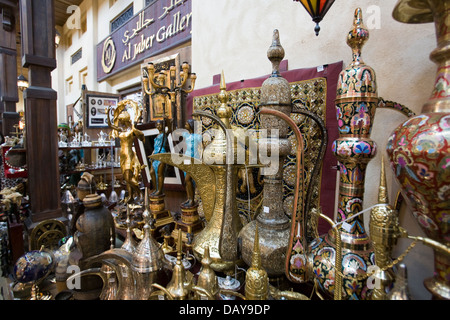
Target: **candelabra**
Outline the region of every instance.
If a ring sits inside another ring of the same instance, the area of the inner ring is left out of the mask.
[[[195,73],[190,72],[190,66],[187,62],[183,62],[180,71],[177,71],[176,66],[171,66],[167,69],[162,69],[158,71],[154,63],[150,63],[145,67],[146,75],[144,75],[142,80],[145,93],[151,97],[158,97],[159,100],[153,102],[156,104],[155,109],[159,110],[158,114],[162,117],[164,115],[171,118],[173,105],[176,109],[176,121],[177,127],[181,128],[183,125],[183,118],[181,110],[181,95],[189,93],[193,91],[195,86],[195,82],[197,77]],[[190,86],[187,86],[188,80],[190,81]],[[177,93],[179,97],[177,100]]]

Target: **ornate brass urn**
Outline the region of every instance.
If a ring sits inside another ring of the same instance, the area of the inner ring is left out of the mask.
[[[277,163],[278,169],[264,175],[263,204],[263,209],[254,220],[245,225],[238,236],[242,239],[242,257],[247,265],[251,265],[256,224],[260,231],[261,264],[270,277],[278,277],[284,274],[284,266],[290,230],[290,221],[283,209],[283,190],[282,185],[284,160],[289,153],[291,148],[290,142],[287,138],[289,127],[285,120],[270,114],[261,114],[261,128],[267,131],[267,138],[259,140],[258,146],[267,150],[269,154],[277,149],[278,155]],[[267,56],[272,64],[272,75],[264,81],[261,87],[260,107],[276,110],[288,115],[292,112],[291,95],[288,81],[281,76],[279,70],[279,65],[284,57],[284,50],[280,43],[278,30],[274,30],[272,43],[267,52]]]

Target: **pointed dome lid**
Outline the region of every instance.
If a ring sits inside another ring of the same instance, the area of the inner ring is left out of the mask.
[[[147,273],[156,271],[161,269],[163,266],[164,253],[156,241],[152,236],[150,230],[150,213],[148,210],[148,188],[145,189],[144,211],[142,215],[145,222],[144,228],[144,238],[140,242],[133,254],[132,261],[132,268],[136,271],[142,273]]]
[[[281,76],[279,69],[280,64],[284,57],[285,53],[283,46],[282,48],[280,41],[279,32],[276,28],[273,32],[272,43],[267,52],[267,56],[272,64],[272,72],[269,78],[264,81],[261,87],[260,105],[265,105],[272,104],[276,105],[281,104],[291,104],[290,86],[287,80]]]
[[[126,226],[127,224],[126,238],[121,247],[123,249],[131,253],[134,253],[136,249],[136,244],[133,238],[131,230],[130,212],[130,208],[128,204],[127,206],[127,213]]]
[[[251,266],[251,268],[256,269],[261,269],[261,255],[259,243],[259,236],[258,225],[256,222],[255,227],[254,245],[253,252]]]
[[[228,105],[229,97],[228,93],[226,90],[226,84],[223,70],[222,70],[220,82],[220,92],[218,96],[218,98],[220,102],[221,103],[219,107],[217,107],[216,112],[217,115],[227,128],[231,128],[230,123],[230,119],[232,115],[232,110],[230,106]]]
[[[354,15],[353,25],[352,29],[348,32],[347,37],[347,42],[348,46],[352,49],[353,54],[353,58],[351,64],[351,66],[355,65],[364,64],[361,58],[361,50],[369,38],[369,31],[365,26],[363,22],[362,13],[361,8],[356,8]]]
[[[363,23],[362,12],[361,8],[355,9],[352,29],[348,32],[346,40],[347,44],[352,50],[352,60],[348,66],[340,72],[337,88],[337,95],[336,99],[359,98],[365,97],[378,98],[376,78],[375,71],[362,60],[361,54],[362,48],[369,39],[369,32]]]

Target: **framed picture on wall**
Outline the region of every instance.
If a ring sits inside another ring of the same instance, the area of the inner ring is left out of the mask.
[[[85,104],[87,127],[90,128],[104,128],[108,127],[106,110],[111,107],[111,112],[110,116],[113,117],[113,113],[119,102],[119,95],[105,95],[97,93],[92,93],[90,92],[85,94]]]
[[[135,127],[144,133],[144,141],[135,138],[135,145],[136,153],[140,162],[145,165],[141,172],[144,185],[151,188],[152,186],[150,171],[151,161],[147,158],[154,152],[154,140],[159,133],[159,132],[154,123],[150,123],[146,124],[140,124]],[[184,173],[175,167],[168,165],[166,167],[166,173],[164,181],[164,188],[168,190],[182,190],[184,183]],[[170,150],[166,152],[174,152],[174,148],[172,138],[172,134],[168,134],[168,139]]]

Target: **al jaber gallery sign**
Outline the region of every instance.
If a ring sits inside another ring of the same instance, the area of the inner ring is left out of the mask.
[[[123,25],[112,33],[104,40],[97,45],[97,81],[101,81],[129,67],[141,62],[147,58],[179,45],[191,39],[191,29],[192,21],[191,0],[160,0],[154,2],[142,10]]]

